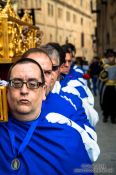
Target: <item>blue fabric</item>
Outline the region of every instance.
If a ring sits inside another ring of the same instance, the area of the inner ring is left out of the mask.
[[[94,130],[94,128],[93,128],[88,120],[86,115],[85,112],[84,108],[83,108],[81,100],[80,100],[77,95],[76,97],[74,94],[67,93],[62,91],[61,90],[60,95],[55,93],[56,94],[54,94],[50,92],[48,96],[47,96],[45,101],[43,102],[42,109],[44,115],[45,117],[48,113],[52,112],[60,114],[70,119],[76,123],[84,129],[85,129],[85,126],[83,125],[86,125],[92,129]],[[64,98],[65,96],[71,100],[72,102],[76,107],[76,110],[75,108],[71,103]]]
[[[67,74],[61,74],[61,78],[60,82],[62,86],[62,87],[66,86],[69,81],[72,80],[77,80],[79,78],[83,78],[83,74],[79,72],[77,72],[73,69],[71,69],[69,73],[70,74],[65,75]],[[80,68],[80,70],[81,70],[81,69]]]
[[[54,93],[56,94],[54,94],[50,92],[47,96],[45,101],[43,101],[42,107],[42,111],[46,112],[45,113],[45,115],[50,112],[52,111],[53,112],[59,113],[67,117],[68,117],[76,112],[74,107],[67,101],[60,96],[61,95]]]
[[[85,90],[82,86],[78,86],[74,88],[77,89],[80,94],[80,96],[82,99],[88,97],[88,96]]]
[[[83,78],[84,71],[83,73],[82,73],[78,71],[75,71],[75,69],[71,69],[69,73],[70,76],[71,74],[73,78],[74,77],[78,79],[79,78]],[[82,69],[78,67],[78,70],[83,71]]]
[[[61,92],[60,95],[55,93],[56,94],[54,94],[50,92],[46,99],[43,103],[43,107],[44,115],[46,115],[51,112],[59,113],[60,114],[72,120],[77,123],[82,127],[84,128],[84,124],[89,122],[88,121],[87,116],[86,116],[84,108],[82,107],[82,103],[80,99],[76,96],[72,94]],[[70,99],[68,100],[73,100],[72,101],[76,107],[77,109],[72,105],[71,104],[67,99],[64,98],[66,97]]]
[[[45,117],[42,113],[38,120],[38,124],[30,141],[28,145],[23,152],[18,158],[21,164],[19,170],[13,170],[11,167],[11,161],[17,156],[12,153],[11,141],[8,132],[9,127],[8,123],[0,123],[0,174],[3,175],[76,175],[74,174],[82,175],[86,174],[87,175],[94,175],[90,172],[82,172],[85,170],[81,168],[85,165],[85,167],[89,167],[90,171],[91,162],[85,149],[81,138],[79,133],[72,128],[64,124],[61,125],[56,123],[55,124],[49,123],[45,119]],[[10,119],[13,125],[12,131],[13,130],[15,134],[16,144],[16,151],[18,151],[19,147],[23,140],[32,122],[21,122],[14,119]]]
[[[68,86],[67,85],[70,81],[71,80],[77,80],[83,85],[75,87],[76,90],[77,88],[78,93],[79,91],[80,96],[82,99],[88,97],[88,95],[85,90],[83,86],[85,85],[77,78],[82,78],[83,76],[81,73],[77,72],[76,73],[74,69],[72,69],[70,73],[67,75],[63,75],[63,79],[60,80],[60,82],[61,88],[66,87],[64,86]],[[70,86],[69,87],[70,89]]]
[[[83,74],[79,72],[77,72],[73,69],[69,74],[65,75],[66,74],[61,74],[61,76],[60,83],[62,87],[65,87],[67,85],[70,80],[77,80],[83,85],[81,86],[85,85],[83,82],[79,80],[79,78],[83,78],[84,80],[83,75]]]

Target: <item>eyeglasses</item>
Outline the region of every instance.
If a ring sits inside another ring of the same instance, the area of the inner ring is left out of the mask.
[[[39,88],[39,87],[44,85],[44,81],[43,83],[41,82],[39,82],[36,80],[35,79],[33,80],[24,81],[20,79],[11,79],[13,80],[9,80],[9,86],[13,87],[17,89],[22,88],[25,83],[26,85],[26,87],[30,89],[35,89]]]
[[[59,67],[59,65],[53,65],[52,67],[52,71],[57,71]]]

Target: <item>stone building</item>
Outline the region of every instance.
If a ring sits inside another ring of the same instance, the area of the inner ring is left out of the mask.
[[[65,44],[63,43],[69,42],[73,43],[76,47],[78,57],[79,56],[83,56],[87,58],[88,60],[92,58],[96,53],[95,49],[93,45],[93,39],[95,35],[95,29],[96,25],[95,18],[93,18],[93,14],[91,10],[91,0],[19,0],[18,3],[18,11],[21,15],[24,9],[28,9],[33,16],[33,18],[35,25],[39,26],[40,28],[43,32],[43,37],[42,44],[49,42],[58,42],[61,44]],[[97,0],[92,0],[95,1]]]
[[[100,56],[102,56],[105,51],[110,48],[116,50],[116,1],[114,0],[97,0],[97,31],[97,51]]]

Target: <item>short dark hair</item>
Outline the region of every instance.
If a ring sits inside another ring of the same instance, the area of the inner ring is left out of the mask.
[[[71,53],[73,57],[76,53],[76,48],[75,47],[72,43],[68,43],[63,45],[62,46],[62,47],[65,53]]]
[[[37,65],[38,66],[41,73],[41,78],[43,86],[45,84],[45,80],[43,71],[41,67],[38,62],[37,62],[34,60],[30,58],[22,58],[24,59],[20,59],[13,64],[10,68],[7,76],[7,81],[11,80],[10,79],[11,74],[12,70],[16,65],[26,63],[33,63]]]
[[[62,45],[62,48],[66,55],[66,53],[71,53],[71,51],[68,45],[69,44],[66,44]]]
[[[76,53],[76,49],[74,44],[70,43],[67,44],[71,51],[72,52]]]
[[[113,49],[107,49],[105,53],[105,57],[107,58],[111,57],[115,57],[115,53]]]

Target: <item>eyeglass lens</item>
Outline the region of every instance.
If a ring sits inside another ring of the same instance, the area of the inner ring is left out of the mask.
[[[42,83],[37,81],[38,80],[27,80],[29,81],[18,80],[14,79],[16,80],[10,80],[10,86],[14,87],[15,88],[22,88],[24,84],[26,84],[27,88],[32,89],[40,88],[39,87],[40,85],[41,87]]]

